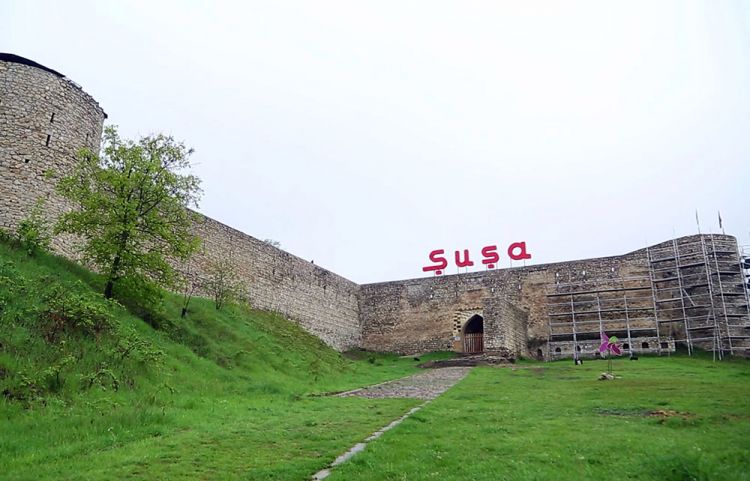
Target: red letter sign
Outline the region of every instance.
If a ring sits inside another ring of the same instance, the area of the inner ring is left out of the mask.
[[[496,268],[494,267],[499,261],[499,255],[497,252],[497,246],[486,246],[481,251],[484,258],[481,262],[486,265],[490,269]]]
[[[462,261],[460,257],[460,251],[455,251],[455,260],[457,267],[465,267],[472,266],[475,264],[470,260],[469,256],[469,252],[468,249],[464,249],[464,260]]]
[[[442,270],[447,267],[448,263],[446,258],[442,256],[445,251],[442,249],[432,251],[429,255],[429,259],[433,262],[438,264],[430,266],[423,267],[423,272],[435,271],[435,275],[442,275]]]
[[[526,252],[526,242],[515,242],[510,245],[508,249],[508,254],[510,258],[514,260],[518,260],[531,259],[532,256]],[[520,248],[520,253],[516,254],[515,251]]]

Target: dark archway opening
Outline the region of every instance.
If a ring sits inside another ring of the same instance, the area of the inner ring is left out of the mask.
[[[464,326],[463,331],[463,353],[480,353],[484,351],[484,344],[483,340],[484,326],[483,317],[477,314],[470,318]]]

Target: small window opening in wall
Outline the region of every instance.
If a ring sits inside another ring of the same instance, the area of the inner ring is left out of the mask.
[[[555,353],[561,353],[561,349],[562,348],[559,347],[555,348]]]
[[[52,113],[50,119],[50,123],[53,123],[54,122],[55,114],[56,113]]]
[[[581,346],[576,346],[576,351],[581,352]]]
[[[48,134],[46,138],[45,146],[49,146],[50,145],[51,135]]]
[[[623,343],[623,349],[627,349],[625,350],[629,349],[629,344],[625,343],[624,345]]]
[[[647,342],[643,342],[642,344],[642,348],[644,349],[648,349],[649,347],[649,343]]]
[[[668,347],[668,343],[664,342],[661,343],[661,348],[663,349],[667,349]]]
[[[27,158],[25,160],[24,158],[24,163],[27,164],[31,161],[29,160],[31,159]]]

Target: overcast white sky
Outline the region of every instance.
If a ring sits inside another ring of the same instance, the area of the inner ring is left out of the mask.
[[[0,51],[22,55],[64,73],[97,99],[124,135],[132,137],[159,131],[169,133],[195,147],[195,171],[203,180],[202,212],[258,238],[275,238],[290,252],[360,283],[419,277],[431,249],[471,249],[478,266],[481,246],[527,240],[533,264],[619,254],[696,231],[696,208],[704,231],[718,229],[717,210],[721,210],[727,232],[750,244],[750,212],[746,187],[750,178],[750,1],[540,2],[401,1],[341,2],[54,1],[4,0],[0,3]]]

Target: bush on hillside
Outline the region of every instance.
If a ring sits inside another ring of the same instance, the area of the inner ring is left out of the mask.
[[[164,364],[165,353],[132,327],[122,324],[117,316],[122,307],[117,302],[103,298],[82,281],[63,283],[53,275],[40,275],[24,269],[12,260],[0,261],[0,373],[0,397],[29,407],[46,404],[55,396],[66,397],[77,390],[99,389],[114,390],[135,385],[134,373],[158,369]]]
[[[59,340],[60,336],[64,333],[98,337],[104,333],[113,331],[115,322],[109,310],[115,305],[112,301],[106,302],[100,297],[90,291],[80,282],[77,289],[69,289],[62,285],[55,285],[46,294],[43,299],[44,307],[39,313],[38,318],[42,334],[47,342],[53,343]]]
[[[43,214],[44,200],[40,198],[35,205],[27,217],[22,220],[19,224],[16,231],[16,239],[29,256],[34,256],[41,252],[49,249],[51,241],[51,229],[49,224]]]

